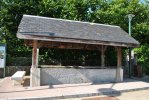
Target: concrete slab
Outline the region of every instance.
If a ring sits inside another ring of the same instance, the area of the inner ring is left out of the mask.
[[[33,100],[49,100],[62,99],[73,98],[84,97],[95,96],[104,95],[108,95],[112,94],[121,95],[122,92],[134,91],[139,90],[149,89],[149,84],[148,82],[140,81],[132,79],[128,79],[121,83],[116,83],[98,84],[92,84],[88,83],[82,84],[66,84],[60,85],[46,86],[34,87],[30,88],[29,86],[22,85],[24,86],[13,86],[11,79],[8,77],[1,82],[0,93],[0,99],[15,100],[19,100],[23,99],[28,100],[26,99]]]

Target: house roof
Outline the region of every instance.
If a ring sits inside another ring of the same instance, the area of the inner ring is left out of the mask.
[[[122,29],[118,26],[102,24],[85,22],[69,20],[53,18],[44,17],[28,15],[23,15],[23,17],[19,26],[18,29],[17,37],[22,39],[37,40],[49,41],[64,42],[80,43],[93,44],[112,45],[116,46],[133,47],[137,47],[139,44],[139,42],[134,39],[134,38],[130,36]]]

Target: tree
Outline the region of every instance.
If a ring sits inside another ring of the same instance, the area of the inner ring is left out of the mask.
[[[149,43],[149,4],[147,0],[142,3],[138,0],[78,0],[26,0],[1,0],[0,3],[0,38],[1,36],[0,42],[7,43],[8,51],[8,55],[13,56],[24,56],[28,54],[30,54],[29,56],[31,56],[31,49],[29,47],[25,47],[23,44],[23,40],[17,39],[16,36],[18,26],[23,15],[23,14],[36,15],[48,17],[60,18],[67,19],[93,22],[107,24],[118,25],[127,32],[128,32],[128,20],[125,16],[130,13],[134,14],[135,16],[132,21],[132,36],[136,39],[141,43],[141,45],[136,52],[139,53],[143,54],[144,51],[141,49],[148,47]],[[41,52],[41,54],[45,56],[46,54],[50,55],[54,55],[54,59],[58,59],[57,55],[55,54],[60,51],[55,49],[50,49],[46,51],[48,52]],[[79,53],[74,55],[74,51],[72,51],[68,53],[64,53],[65,56],[68,56],[67,59],[71,53],[75,58],[81,59],[85,59],[80,55],[83,53]],[[146,63],[149,58],[148,56],[142,56],[145,60],[141,63]],[[86,54],[84,54],[85,58],[88,58],[86,57],[92,53],[85,50]],[[98,55],[98,53],[95,54]]]

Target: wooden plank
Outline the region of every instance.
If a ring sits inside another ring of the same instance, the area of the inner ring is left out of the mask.
[[[66,42],[72,43],[76,43],[89,44],[104,45],[114,46],[129,47],[138,47],[139,45],[128,43],[121,43],[115,42],[105,41],[93,40],[81,39],[67,38],[53,37],[41,36],[31,35],[27,35],[17,34],[17,37],[21,39],[25,39],[36,40],[48,41],[59,42],[64,42],[68,43]]]
[[[96,45],[92,44],[94,45],[88,44],[74,43],[68,43],[62,42],[58,42],[44,41],[38,41],[38,45],[37,46],[38,48],[43,47],[52,48],[67,49],[77,49],[92,50],[98,50],[97,46],[98,46],[100,45]],[[34,41],[31,40],[27,40],[29,41],[25,40],[25,45],[33,47],[33,43],[32,42]]]
[[[102,44],[100,51],[101,51],[101,66],[104,67],[105,65],[105,52],[107,48],[107,46],[103,46]]]
[[[122,81],[121,76],[120,69],[121,71],[122,61],[122,52],[121,47],[116,47],[117,51],[117,63],[116,76],[116,82],[121,82]]]
[[[122,52],[121,47],[116,48],[118,49],[117,52],[118,50],[117,55],[118,55],[117,62],[117,66],[120,67],[122,66]]]
[[[35,67],[33,68],[38,67],[38,62],[39,48],[37,47],[38,45],[38,41],[36,40],[34,40],[33,43],[32,56],[32,67]]]

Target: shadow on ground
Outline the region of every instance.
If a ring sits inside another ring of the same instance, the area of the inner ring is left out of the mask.
[[[120,96],[121,94],[121,92],[111,88],[102,88],[97,90],[103,95],[110,96],[114,96],[112,95],[116,96]]]
[[[141,77],[134,77],[128,78],[124,78],[124,82],[135,82],[140,81],[144,82],[149,83],[149,76],[145,76]]]
[[[146,76],[142,77],[133,77],[132,79],[141,81],[149,83],[149,76]]]
[[[110,88],[103,88],[97,90],[101,93],[101,94],[107,96],[105,97],[98,97],[87,99],[83,99],[86,100],[120,100],[116,98],[116,97],[121,95],[121,92],[114,89],[112,88],[114,87],[116,83],[115,84],[114,82]]]

